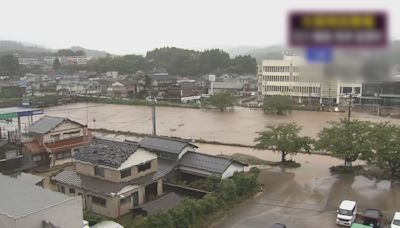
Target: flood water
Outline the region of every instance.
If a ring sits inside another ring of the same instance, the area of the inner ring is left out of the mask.
[[[287,122],[295,122],[304,127],[300,134],[315,137],[323,127],[328,126],[328,122],[340,119],[346,117],[346,113],[313,112],[307,111],[293,111],[290,115],[284,116],[269,115],[265,114],[260,110],[254,110],[238,107],[233,112],[221,112],[214,110],[208,110],[170,107],[156,107],[157,119],[157,134],[167,136],[173,136],[196,139],[202,139],[227,143],[234,143],[248,145],[254,145],[253,139],[257,136],[257,132],[262,131],[266,125]],[[112,130],[130,131],[140,133],[151,133],[152,129],[151,118],[151,107],[107,104],[99,104],[89,103],[86,109],[86,103],[76,103],[65,105],[52,107],[44,109],[46,115],[66,117],[84,124],[88,121],[89,128],[104,128]],[[390,121],[400,125],[400,120],[373,116],[362,113],[353,113],[352,117],[362,120],[377,121]],[[35,117],[37,120],[40,116]]]

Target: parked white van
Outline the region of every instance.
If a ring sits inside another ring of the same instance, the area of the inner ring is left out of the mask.
[[[345,200],[343,201],[342,201],[337,212],[337,218],[336,223],[340,225],[348,226],[350,227],[355,220],[356,219],[357,209],[357,205],[355,201]]]
[[[400,212],[396,212],[394,215],[393,219],[391,223],[391,228],[400,228]]]

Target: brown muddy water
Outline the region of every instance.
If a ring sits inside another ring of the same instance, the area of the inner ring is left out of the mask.
[[[253,139],[257,136],[257,132],[262,131],[266,125],[287,122],[295,122],[303,127],[301,134],[304,135],[315,137],[322,128],[328,126],[328,122],[340,119],[346,117],[346,113],[311,112],[309,111],[293,111],[290,115],[284,116],[268,115],[259,110],[254,110],[238,107],[234,111],[228,112],[221,112],[214,110],[207,110],[171,107],[157,107],[157,132],[159,135],[198,139],[248,145],[254,145]],[[152,129],[151,118],[151,107],[108,104],[101,104],[89,103],[86,109],[86,103],[75,103],[66,105],[52,107],[44,109],[46,115],[66,117],[84,124],[88,123],[89,128],[104,128],[112,130],[128,131],[140,133],[151,133]],[[353,117],[361,120],[378,121],[390,121],[400,125],[400,120],[373,116],[362,113],[353,113]],[[40,116],[35,117],[37,120]]]

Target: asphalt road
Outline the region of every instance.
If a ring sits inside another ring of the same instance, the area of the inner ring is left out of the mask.
[[[384,180],[369,179],[362,176],[338,176],[322,174],[320,178],[317,169],[313,176],[302,172],[302,168],[283,171],[278,168],[273,169],[263,170],[260,175],[260,181],[264,186],[264,192],[249,200],[229,211],[228,215],[222,220],[213,226],[220,228],[228,227],[239,228],[261,227],[266,228],[277,222],[286,224],[290,228],[325,228],[338,227],[335,223],[337,207],[343,199],[349,199],[354,200],[358,203],[360,211],[366,208],[377,208],[383,211],[386,219],[390,220],[395,210],[400,210],[400,184]]]

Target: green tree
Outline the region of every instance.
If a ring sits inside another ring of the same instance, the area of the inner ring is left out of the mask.
[[[203,102],[204,106],[213,106],[217,108],[222,112],[226,110],[229,107],[233,107],[234,105],[234,98],[231,94],[227,93],[222,93],[214,95],[207,99]]]
[[[310,152],[313,141],[311,138],[298,136],[301,129],[302,128],[295,123],[282,123],[277,125],[267,126],[263,132],[258,132],[259,136],[255,140],[256,143],[255,148],[261,150],[268,150],[268,149],[282,153],[281,154],[281,161],[282,163],[286,162],[286,156],[290,154],[293,155],[302,150],[308,152]]]
[[[222,73],[222,71],[224,71],[226,67],[228,67],[230,63],[230,59],[229,54],[219,49],[213,49],[209,50],[206,50],[202,52],[199,60],[200,62],[201,71],[205,73]]]
[[[351,167],[353,162],[360,158],[367,158],[372,156],[371,145],[371,123],[365,121],[341,119],[340,121],[330,122],[331,126],[322,130],[319,134],[319,139],[316,145],[316,149],[331,152],[335,156],[345,161],[345,166]]]
[[[386,123],[378,123],[373,126],[371,133],[371,137],[373,141],[372,146],[371,146],[375,155],[375,159],[373,159],[371,155],[369,160],[375,163],[384,170],[389,172],[393,176],[400,173],[400,127],[392,124]]]
[[[294,105],[292,100],[290,96],[282,95],[275,95],[273,96],[265,97],[263,103],[263,111],[267,113],[271,113],[281,115],[289,113],[292,111]]]
[[[19,64],[18,57],[17,59],[14,55],[8,54],[10,55],[5,55],[0,57],[0,72],[4,75],[8,75],[12,76],[17,74],[19,69]]]
[[[55,58],[54,62],[53,60],[53,69],[57,71],[60,69],[61,65],[61,64],[58,58]]]
[[[222,180],[217,191],[219,191],[218,192],[224,200],[229,201],[236,199],[237,193],[237,187],[233,179],[225,179],[223,180]]]
[[[241,74],[249,74],[256,75],[257,65],[256,59],[252,57],[249,55],[245,55],[243,56],[239,55],[232,59],[230,65],[228,69],[228,72],[232,73]]]

